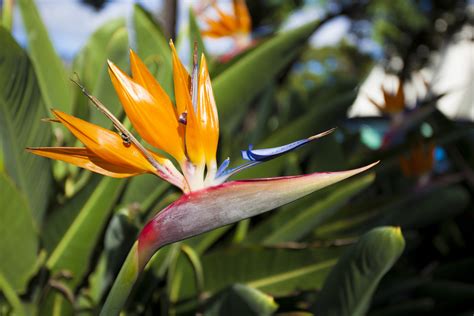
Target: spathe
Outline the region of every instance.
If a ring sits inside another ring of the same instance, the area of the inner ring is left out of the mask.
[[[233,181],[186,194],[159,213],[145,225],[138,238],[138,250],[141,268],[157,250],[165,245],[197,235],[268,211],[296,200],[306,195],[369,169],[378,163],[378,162],[360,168],[351,170],[335,172],[318,172],[306,175],[257,179],[251,180]]]

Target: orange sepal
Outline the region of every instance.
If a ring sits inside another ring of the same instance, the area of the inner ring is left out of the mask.
[[[182,113],[186,112],[186,120],[187,120],[185,129],[186,153],[190,160],[195,164],[201,164],[204,162],[205,156],[202,144],[202,139],[199,122],[192,103],[190,89],[189,75],[179,59],[175,48],[172,42],[170,40],[170,45],[172,50],[173,60],[173,74],[175,94],[176,102],[178,110],[178,113]]]
[[[134,51],[130,49],[130,60],[132,76],[132,79],[146,89],[158,102],[156,105],[161,107],[168,112],[168,116],[174,116],[177,121],[178,117],[176,110],[171,101],[169,97],[155,78],[149,71],[144,63]]]
[[[137,148],[134,144],[125,145],[121,137],[116,133],[96,125],[57,110],[53,110],[54,115],[92,152],[103,160],[119,167],[136,169],[145,172],[155,173],[156,171],[150,163]],[[156,156],[157,162],[163,164],[166,159],[161,157]]]
[[[238,22],[239,30],[243,33],[247,34],[251,32],[251,19],[245,0],[233,0],[233,3],[234,13],[236,17]]]
[[[202,54],[199,73],[198,102],[197,116],[201,126],[200,127],[203,146],[207,163],[215,162],[215,160],[219,136],[219,127],[218,114],[214,97],[210,78],[205,57]]]
[[[182,161],[184,157],[184,150],[182,140],[179,131],[179,123],[175,114],[166,107],[161,105],[144,87],[134,81],[113,64],[109,61],[109,72],[116,91],[128,117],[137,131],[147,142],[154,146],[167,152],[179,161]]]
[[[133,176],[147,172],[136,168],[119,166],[104,160],[86,148],[70,147],[39,147],[37,148],[27,148],[27,150],[37,155],[66,162],[99,174],[116,178],[124,178]]]
[[[190,76],[183,64],[181,62],[179,58],[174,45],[171,39],[169,44],[171,48],[172,53],[173,67],[173,74],[174,88],[176,103],[176,107],[179,115],[187,111],[188,107],[191,105],[190,88]]]

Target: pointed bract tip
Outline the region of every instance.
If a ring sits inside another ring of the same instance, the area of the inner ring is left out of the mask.
[[[107,59],[107,64],[110,70],[110,68],[115,68],[116,67],[114,63],[109,59]]]
[[[401,235],[402,233],[401,228],[400,226],[397,226],[393,227],[393,229],[394,233],[399,234]]]
[[[308,140],[312,140],[326,136],[334,132],[337,128],[338,127],[333,127],[335,128],[332,128],[328,130],[318,134],[308,137]]]
[[[41,120],[42,122],[55,123],[60,123],[60,120],[53,118],[42,118]]]

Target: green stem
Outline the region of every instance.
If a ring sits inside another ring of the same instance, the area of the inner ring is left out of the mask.
[[[21,301],[17,295],[15,291],[1,273],[0,274],[0,292],[2,292],[15,311],[15,314],[21,316],[27,315],[27,314],[23,305]]]
[[[2,23],[1,23],[8,31],[12,31],[13,19],[13,0],[4,0],[2,10]]]
[[[116,279],[115,280],[111,290],[108,295],[100,314],[102,316],[106,316],[119,315],[119,314],[127,299],[139,275],[140,271],[137,248],[139,242],[135,242],[128,255]]]

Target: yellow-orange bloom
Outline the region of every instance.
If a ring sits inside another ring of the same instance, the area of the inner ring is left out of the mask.
[[[146,149],[137,142],[131,142],[123,135],[116,133],[61,112],[52,110],[58,121],[67,127],[86,147],[81,148],[57,147],[28,148],[31,152],[46,157],[65,161],[86,169],[112,177],[127,177],[145,173],[153,173],[181,188],[185,192],[201,188],[204,184],[204,171],[207,164],[207,175],[216,173],[216,155],[219,130],[218,117],[207,66],[203,56],[201,60],[199,74],[192,79],[179,59],[172,43],[170,44],[173,56],[173,68],[176,102],[176,108],[172,103],[169,97],[136,54],[130,50],[132,78],[109,61],[109,71],[112,82],[127,115],[135,129],[147,143],[171,155],[180,165],[185,177],[176,169],[170,160]]]
[[[178,187],[185,193],[220,184],[233,174],[243,169],[274,158],[330,133],[332,130],[279,147],[255,150],[250,146],[248,150],[242,151],[242,156],[247,162],[237,167],[228,169],[230,159],[226,159],[217,169],[216,157],[219,135],[219,120],[206,61],[203,55],[198,66],[196,54],[191,76],[179,59],[173,43],[170,42],[173,64],[174,93],[176,101],[175,106],[166,93],[134,52],[130,51],[130,58],[132,77],[127,75],[111,62],[108,62],[110,76],[118,96],[131,123],[143,140],[173,157],[179,165],[181,172],[174,166],[171,160],[144,147],[101,102],[91,95],[79,84],[85,93],[98,109],[102,111],[113,123],[118,132],[114,132],[59,111],[53,110],[56,121],[61,123],[72,132],[85,147],[50,147],[28,148],[28,150],[38,155],[67,162],[100,174],[120,178],[133,176],[144,173],[154,174]]]
[[[430,173],[433,168],[434,164],[434,151],[435,147],[433,143],[431,142],[427,144],[420,143],[411,148],[409,153],[405,156],[401,156],[399,160],[401,169],[403,173],[406,177],[420,177]]]
[[[225,14],[217,5],[213,4],[213,7],[219,16],[216,20],[209,18],[204,19],[208,27],[208,28],[202,32],[203,36],[215,38],[230,36],[235,38],[239,46],[241,46],[250,42],[251,26],[251,18],[248,9],[244,0],[233,0],[233,14]]]
[[[397,90],[394,94],[388,91],[381,85],[381,89],[383,93],[384,99],[384,103],[380,104],[375,101],[369,97],[369,101],[375,105],[379,111],[385,114],[391,115],[401,113],[405,109],[405,105],[404,84],[402,80],[400,80],[399,85]]]

